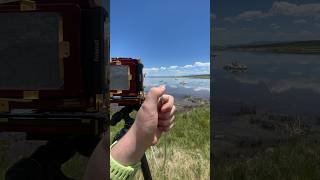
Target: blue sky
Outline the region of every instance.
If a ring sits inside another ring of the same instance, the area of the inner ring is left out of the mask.
[[[146,0],[110,0],[110,29],[111,57],[132,57],[140,58],[145,66],[145,71],[149,75],[171,75],[202,74],[211,72],[209,69],[210,65],[209,61],[210,53],[210,0],[160,0],[156,1]]]
[[[276,41],[316,40],[320,40],[320,4],[319,0],[287,0],[283,1],[267,0],[222,0],[213,0],[212,8],[214,12],[210,15],[214,20],[214,44],[219,45],[242,44],[255,42]]]

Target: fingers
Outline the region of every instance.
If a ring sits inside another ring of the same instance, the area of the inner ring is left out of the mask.
[[[174,105],[174,97],[170,95],[169,95],[166,94],[162,96],[162,105],[160,111],[160,112],[164,113],[166,112],[170,112]]]
[[[170,119],[162,120],[161,119],[158,123],[158,127],[168,127],[169,126],[174,122],[175,116],[173,115]]]
[[[159,119],[162,120],[170,119],[172,117],[176,111],[176,108],[173,104],[173,107],[172,107],[170,112],[163,113],[159,113]]]
[[[163,131],[159,129],[158,130],[157,128],[156,133],[153,140],[152,145],[155,145],[160,138]]]
[[[158,124],[158,128],[162,131],[166,131],[165,132],[172,128],[174,124],[174,120],[175,118],[174,114],[176,110],[176,108],[174,105],[174,99],[172,96],[168,95],[163,95],[162,98],[162,106],[160,110],[158,118],[159,118]]]
[[[149,106],[151,108],[157,108],[158,102],[160,97],[165,93],[165,89],[166,89],[164,85],[160,85],[162,86],[156,87],[151,88],[146,97],[144,103],[144,105]]]
[[[164,127],[160,127],[160,130],[163,132],[167,132],[172,128],[174,127],[175,123],[173,122],[170,126]]]
[[[168,132],[174,125],[174,121],[175,117],[173,116],[171,120],[170,119],[171,124],[167,126],[161,126],[157,128],[156,133],[153,140],[151,145],[153,145],[157,144],[157,143],[161,136],[163,132]]]

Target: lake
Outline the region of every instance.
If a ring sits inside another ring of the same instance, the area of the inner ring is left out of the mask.
[[[158,86],[164,84],[166,85],[166,91],[167,93],[172,95],[178,100],[186,96],[189,96],[201,98],[209,100],[210,98],[210,79],[206,79],[186,78],[177,78],[171,77],[173,78],[163,77],[147,77],[144,79],[145,91],[148,92],[151,87]],[[185,84],[181,83],[184,82]]]
[[[320,56],[314,55],[292,54],[283,54],[244,52],[236,52],[225,51],[221,52],[216,52],[217,55],[214,60],[213,78],[214,82],[212,89],[214,96],[214,101],[215,113],[226,114],[236,112],[243,105],[254,106],[264,112],[278,113],[292,115],[303,115],[315,117],[320,117]],[[223,69],[224,65],[236,60],[243,64],[247,65],[249,71],[240,73],[234,73],[228,72]]]

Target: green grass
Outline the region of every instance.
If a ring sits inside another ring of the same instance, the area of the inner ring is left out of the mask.
[[[75,156],[63,165],[62,169],[65,174],[69,177],[71,177],[77,180],[81,180],[85,172],[86,166],[88,160],[89,159],[85,157],[78,154],[75,155]],[[7,143],[3,141],[0,141],[0,180],[4,180],[5,174],[7,170],[14,162],[10,162],[7,157],[8,151]]]
[[[154,179],[206,179],[210,179],[210,174],[209,170],[210,164],[210,135],[209,112],[209,107],[200,107],[187,112],[176,113],[176,123],[173,129],[162,137],[156,147],[155,156],[154,160],[152,152],[149,148],[146,154],[149,162],[151,172]],[[120,124],[111,128],[111,133],[112,137],[124,124]],[[136,179],[143,179],[141,172],[137,172]],[[159,168],[156,163],[156,162],[158,162]],[[165,160],[165,167],[163,165]],[[165,151],[165,145],[166,147],[166,154]],[[165,155],[167,159],[164,159]]]
[[[73,179],[79,180],[83,179],[83,178],[86,168],[88,160],[88,158],[77,153],[76,155],[62,166],[62,170],[65,174],[66,175],[70,178],[75,178]]]
[[[239,180],[257,180],[255,179],[264,180],[315,180],[320,178],[320,143],[319,139],[299,136],[291,139],[286,143],[281,144],[264,152],[260,153],[249,159],[243,160],[231,160],[228,162],[216,162],[216,170],[214,174],[214,179]]]
[[[176,124],[172,130],[161,138],[157,146],[157,150],[155,153],[156,160],[154,160],[150,149],[146,152],[153,178],[156,179],[168,179],[172,180],[179,179],[209,179],[210,175],[209,169],[210,163],[210,138],[209,111],[209,107],[201,107],[199,108],[193,109],[187,112],[178,112],[176,116]],[[73,158],[63,165],[62,170],[67,176],[79,180],[83,177],[88,159],[78,154],[76,154]],[[6,170],[12,163],[7,161],[6,157],[8,148],[4,142],[0,142],[0,180],[3,177]],[[121,122],[116,126],[111,128],[111,138],[123,127],[123,122]],[[141,172],[137,172],[136,179],[143,179]],[[163,166],[165,153],[166,155],[166,161],[165,166]],[[131,113],[132,117],[134,117],[136,113]],[[159,163],[159,169],[156,164],[156,161]],[[165,151],[165,144],[166,146],[166,154]]]

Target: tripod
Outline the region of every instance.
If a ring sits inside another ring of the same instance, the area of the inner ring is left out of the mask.
[[[123,119],[125,122],[124,126],[116,135],[113,140],[113,142],[114,142],[122,138],[127,132],[130,128],[134,122],[134,118],[130,117],[130,113],[134,110],[138,111],[140,107],[140,105],[136,105],[138,106],[126,106],[112,116],[110,124],[113,126],[114,126]],[[145,154],[144,154],[141,160],[141,167],[143,175],[145,180],[152,180],[152,178],[149,167],[147,159]]]

